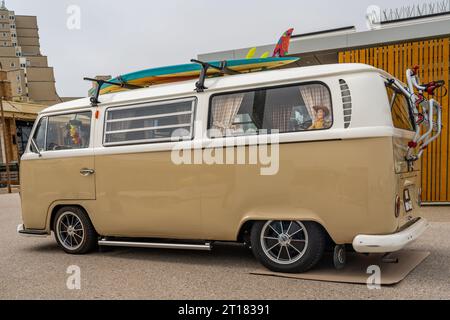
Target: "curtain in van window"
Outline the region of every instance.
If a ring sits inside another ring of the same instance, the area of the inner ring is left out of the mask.
[[[271,124],[272,122],[271,128],[274,130],[279,130],[280,133],[288,132],[292,131],[292,128],[290,128],[290,122],[293,112],[293,106],[282,106],[272,107],[270,111],[271,111],[269,115],[271,118]]]
[[[244,98],[244,94],[232,94],[234,95],[221,96],[214,99],[214,104],[212,108],[212,119],[214,119],[214,123],[212,125],[212,129],[220,130],[223,135],[225,135],[227,130],[232,129],[234,121],[238,113]]]
[[[314,123],[316,119],[315,113],[313,108],[316,106],[325,106],[331,110],[331,104],[330,95],[327,88],[323,85],[316,84],[318,85],[310,85],[300,86],[300,91],[310,116]]]

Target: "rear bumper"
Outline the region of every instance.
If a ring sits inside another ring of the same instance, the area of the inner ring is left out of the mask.
[[[387,235],[358,235],[353,242],[353,247],[357,253],[386,253],[399,251],[409,244],[417,239],[428,229],[429,225],[428,221],[423,218],[419,218],[416,222],[406,229],[398,233]]]
[[[49,236],[49,235],[46,231],[38,230],[32,230],[26,229],[24,225],[23,224],[19,224],[17,228],[17,232],[20,236],[29,237],[37,237],[44,238]]]

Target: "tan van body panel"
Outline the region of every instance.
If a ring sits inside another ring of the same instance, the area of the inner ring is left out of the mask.
[[[260,176],[260,166],[194,165],[177,166],[170,161],[171,152],[154,152],[134,154],[108,155],[96,157],[97,200],[88,202],[91,190],[74,195],[73,190],[82,190],[84,182],[64,178],[55,186],[54,181],[34,178],[32,173],[38,170],[54,170],[54,166],[48,164],[38,169],[36,161],[31,165],[23,164],[22,175],[28,181],[41,181],[39,187],[43,190],[54,190],[44,194],[23,191],[28,203],[36,206],[24,206],[24,223],[29,229],[50,229],[50,214],[57,205],[81,205],[86,209],[97,231],[103,236],[144,237],[236,241],[241,226],[247,221],[264,220],[289,220],[316,221],[324,227],[336,243],[350,243],[357,234],[389,234],[398,230],[400,224],[394,215],[395,196],[405,182],[415,184],[418,178],[418,173],[405,174],[406,179],[393,175],[394,167],[393,158],[385,155],[392,153],[392,137],[378,138],[282,144],[280,148],[280,172],[273,176]],[[80,158],[66,158],[63,163],[68,173],[80,168]]]
[[[45,228],[49,231],[49,219],[45,217],[51,207],[55,204],[66,200],[70,200],[72,204],[77,204],[81,200],[95,200],[95,177],[82,177],[79,173],[81,168],[90,168],[94,166],[94,154],[83,157],[59,158],[39,160],[22,161],[20,171],[21,181],[27,183],[22,183],[21,193],[22,203],[22,210],[26,224],[31,229],[41,230]]]

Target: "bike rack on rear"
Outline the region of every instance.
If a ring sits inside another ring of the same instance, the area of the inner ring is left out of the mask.
[[[396,88],[408,97],[410,101],[410,107],[416,123],[416,132],[413,140],[408,143],[408,149],[406,159],[409,162],[418,161],[422,157],[424,152],[431,143],[438,139],[442,132],[442,106],[434,99],[427,100],[424,95],[426,93],[431,96],[434,96],[436,90],[445,86],[445,81],[437,81],[426,84],[421,84],[418,75],[419,66],[412,69],[408,69],[406,73],[407,83],[407,87],[404,87],[402,83],[395,79],[389,80],[390,84],[395,84]]]

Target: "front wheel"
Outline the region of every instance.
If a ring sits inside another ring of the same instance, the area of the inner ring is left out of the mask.
[[[80,208],[76,207],[64,207],[57,212],[55,217],[53,229],[57,243],[66,253],[73,254],[85,254],[95,249],[98,243],[98,236],[86,212]]]
[[[274,272],[291,273],[303,273],[315,267],[322,257],[325,249],[326,241],[326,236],[321,226],[313,222],[287,221],[269,221],[267,222],[257,222],[253,225],[251,235],[251,240],[253,252],[257,259],[266,267]]]

